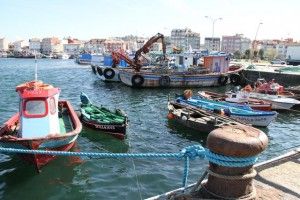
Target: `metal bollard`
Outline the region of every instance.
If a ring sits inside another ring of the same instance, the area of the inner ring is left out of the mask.
[[[235,199],[239,198],[244,199],[256,199],[256,194],[253,183],[253,179],[257,172],[254,170],[253,165],[244,167],[227,167],[218,165],[211,162],[210,161],[208,171],[208,178],[207,182],[203,184],[197,196],[199,195],[203,198],[224,199]],[[237,125],[233,126],[225,126],[212,131],[207,138],[207,148],[214,153],[221,155],[235,157],[249,157],[257,155],[263,151],[267,147],[268,139],[265,133],[255,128],[243,125]]]

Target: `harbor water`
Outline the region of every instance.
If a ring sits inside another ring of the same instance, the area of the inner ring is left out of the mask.
[[[92,159],[85,157],[60,157],[43,168],[40,174],[36,173],[33,167],[23,162],[15,155],[0,154],[0,199],[7,199],[131,199],[142,199],[165,192],[182,186],[183,160],[169,159]],[[106,83],[95,77],[89,65],[78,65],[72,60],[61,60],[39,59],[38,64],[38,79],[62,89],[60,99],[68,99],[77,110],[80,102],[79,96],[81,91],[85,92],[95,104],[107,106],[112,109],[121,107],[129,116],[129,125],[127,131],[127,137],[123,142],[108,135],[84,128],[73,151],[96,152],[116,152],[120,153],[131,152],[177,152],[188,145],[199,144],[205,145],[207,134],[191,130],[168,121],[167,116],[167,106],[168,96],[173,98],[175,94],[183,93],[183,89],[134,89],[118,83]],[[15,89],[16,85],[34,79],[34,59],[6,59],[2,58],[0,62],[0,123],[2,124],[18,110],[19,99]],[[266,128],[262,129],[268,136],[270,141],[267,150],[260,156],[259,161],[266,160],[286,152],[299,145],[300,137],[300,112],[287,111],[279,114],[276,120]],[[195,182],[201,175],[207,165],[207,160],[197,159],[190,162],[190,167],[188,183]],[[203,88],[213,91],[219,91],[223,92],[231,86],[220,88]],[[193,89],[194,93],[202,88]]]

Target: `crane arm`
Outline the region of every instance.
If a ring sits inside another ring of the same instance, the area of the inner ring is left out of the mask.
[[[132,67],[136,70],[137,70],[138,72],[141,67],[142,66],[136,63],[125,54],[121,52],[115,51],[113,51],[112,54],[112,61],[113,59],[112,67],[116,67],[119,63],[121,59],[122,59]]]
[[[136,51],[135,55],[134,60],[135,63],[139,63],[139,59],[142,53],[146,53],[145,54],[149,52],[150,51],[150,47],[156,42],[160,39],[161,39],[163,52],[163,58],[165,61],[166,55],[165,57],[166,51],[166,47],[164,39],[164,35],[159,33],[157,33],[157,34],[149,39],[143,46],[143,47]]]

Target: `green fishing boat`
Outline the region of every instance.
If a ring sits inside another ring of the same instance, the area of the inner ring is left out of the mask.
[[[123,110],[117,109],[114,111],[112,111],[102,106],[97,106],[92,104],[87,95],[83,93],[82,92],[80,96],[81,100],[81,117],[80,117],[83,123],[84,124],[89,127],[112,135],[117,138],[122,139],[124,139],[126,135],[127,119],[127,117]]]

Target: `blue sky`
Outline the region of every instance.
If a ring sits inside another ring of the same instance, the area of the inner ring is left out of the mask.
[[[230,35],[237,33],[243,33],[248,37],[253,39],[259,22],[263,22],[258,33],[257,39],[273,38],[282,39],[280,38],[292,37],[300,41],[300,29],[298,24],[299,16],[300,1],[294,0],[194,0],[80,0],[0,0],[0,37],[5,37],[10,40],[23,39],[27,39],[33,37],[43,37],[56,36],[60,37],[69,36],[75,37],[80,39],[99,38],[132,34],[137,34],[143,36],[150,36],[160,32],[165,34],[169,34],[172,28],[183,28],[188,27],[201,34],[201,38],[212,36],[212,22],[203,16],[210,16],[214,18],[222,17],[223,21],[217,21],[215,25],[215,36]]]

